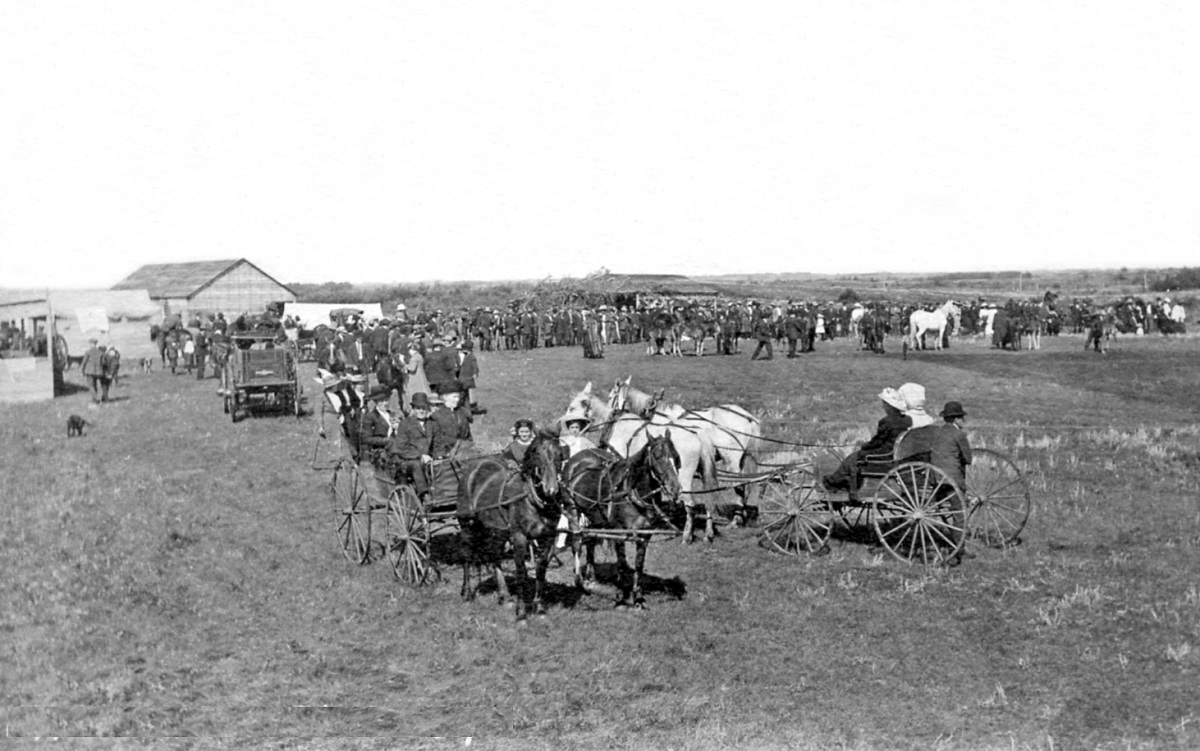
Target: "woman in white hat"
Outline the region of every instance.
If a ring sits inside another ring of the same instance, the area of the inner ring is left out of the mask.
[[[835,471],[822,478],[825,486],[828,490],[845,490],[849,492],[851,500],[857,500],[856,493],[862,482],[861,474],[862,468],[882,456],[882,463],[891,464],[891,457],[896,441],[905,431],[912,427],[912,420],[904,412],[906,405],[904,399],[896,389],[887,387],[879,395],[885,414],[879,421],[874,436],[849,455]]]
[[[910,382],[902,385],[898,391],[905,405],[904,414],[910,418],[913,428],[923,427],[934,424],[934,418],[926,413],[925,408],[926,392],[922,385]]]
[[[597,448],[597,445],[584,434],[591,423],[582,412],[568,412],[559,418],[560,429],[559,436],[560,443],[568,449],[568,458],[583,450]]]

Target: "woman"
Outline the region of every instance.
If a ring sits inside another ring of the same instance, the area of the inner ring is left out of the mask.
[[[525,453],[534,440],[535,434],[534,422],[528,418],[520,418],[514,424],[510,432],[513,438],[509,445],[501,451],[501,456],[506,459],[510,459],[519,465],[523,461]]]
[[[560,433],[559,438],[560,442],[568,451],[568,459],[580,451],[597,448],[596,444],[584,434],[591,422],[580,413],[569,412],[560,418]]]
[[[886,415],[877,423],[876,434],[847,457],[835,471],[822,478],[826,490],[847,490],[851,500],[857,500],[857,491],[862,485],[861,473],[864,467],[873,464],[890,467],[896,440],[907,430],[912,427],[912,420],[904,412],[906,406],[904,400],[896,389],[888,387],[878,394]]]
[[[425,373],[424,359],[419,350],[418,345],[415,341],[408,345],[408,356],[405,362],[405,371],[407,375],[407,380],[403,402],[406,413],[412,410],[411,397],[415,393],[430,394],[430,385]]]

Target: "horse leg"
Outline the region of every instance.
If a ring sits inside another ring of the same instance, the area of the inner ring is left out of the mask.
[[[617,563],[617,582],[618,592],[616,600],[617,605],[625,604],[629,599],[631,588],[626,586],[630,572],[625,547],[625,542],[614,540],[613,545]]]
[[[515,611],[517,621],[525,620],[527,613],[527,561],[529,550],[529,541],[524,533],[513,531],[511,538],[511,542],[513,549],[513,558],[515,566],[515,578],[516,592],[514,598]]]
[[[706,514],[705,539],[709,544],[713,543],[715,536],[715,523],[714,519],[715,515],[713,512],[715,507],[715,503],[705,504]]]
[[[682,532],[682,536],[683,544],[687,545],[693,543],[694,531],[694,513],[695,509],[694,504],[690,503],[685,505],[686,515],[684,528]]]
[[[535,582],[533,605],[533,611],[535,615],[542,616],[546,614],[546,608],[543,600],[543,596],[549,559],[554,552],[554,541],[552,537],[543,541],[536,557]]]
[[[649,540],[643,536],[639,535],[636,542],[635,565],[633,571],[633,579],[631,592],[634,608],[641,610],[647,609],[641,583]]]

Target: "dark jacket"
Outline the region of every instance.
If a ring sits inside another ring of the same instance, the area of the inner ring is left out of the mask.
[[[432,389],[440,393],[441,387],[455,380],[457,376],[457,349],[444,347],[429,353],[425,360],[425,371],[427,379]]]
[[[434,410],[430,417],[430,421],[434,426],[432,433],[432,457],[437,458],[444,458],[450,455],[458,441],[468,441],[472,439],[470,427],[470,417],[461,409],[451,410],[441,407]]]
[[[368,414],[364,415],[360,423],[361,439],[361,445],[376,448],[388,447],[390,426],[389,420],[376,409],[372,409]]]
[[[93,346],[85,352],[81,366],[82,373],[87,376],[103,377],[105,375],[104,370],[104,359],[105,349],[99,346]]]
[[[462,383],[465,388],[475,388],[479,370],[478,362],[473,351],[465,351],[458,366],[458,380]]]
[[[960,489],[965,489],[965,470],[972,460],[971,450],[965,432],[948,423],[944,423],[933,433],[930,451],[930,463],[945,471],[958,485]]]
[[[419,460],[423,454],[432,456],[432,444],[435,427],[432,419],[426,420],[423,424],[414,416],[410,415],[402,420],[397,427],[388,447],[388,453],[403,460]]]
[[[871,455],[886,455],[889,462],[897,439],[907,430],[912,427],[912,421],[907,415],[890,413],[878,421],[876,434],[859,448],[859,456],[865,458]]]

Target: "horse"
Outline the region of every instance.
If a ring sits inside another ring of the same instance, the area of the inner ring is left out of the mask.
[[[910,342],[913,349],[922,349],[923,337],[926,333],[936,332],[937,336],[935,341],[934,350],[940,350],[943,346],[943,337],[949,323],[952,328],[956,326],[962,311],[951,299],[933,311],[915,310],[910,316],[909,322]]]
[[[679,351],[676,329],[677,324],[675,315],[665,310],[655,313],[651,320],[647,350],[647,355],[663,355],[666,347],[666,354],[674,354]]]
[[[693,355],[703,357],[705,341],[710,338],[717,339],[720,334],[720,328],[714,320],[705,312],[689,311],[684,316],[681,333],[693,341]]]
[[[716,486],[716,449],[696,424],[668,425],[660,422],[656,423],[631,413],[614,411],[609,405],[609,401],[592,393],[592,385],[589,381],[584,389],[571,400],[567,412],[584,414],[591,424],[589,430],[603,430],[600,442],[621,457],[627,457],[643,448],[651,437],[663,435],[670,429],[673,444],[680,458],[679,477],[681,491],[688,514],[683,536],[685,543],[691,541],[694,523],[692,486],[696,475],[700,474],[702,487]],[[713,521],[710,514],[706,531],[706,539],[710,542],[714,538]]]
[[[726,472],[739,474],[754,470],[752,449],[757,449],[761,441],[762,433],[760,421],[745,409],[736,404],[724,404],[700,410],[688,409],[679,404],[663,402],[663,390],[652,395],[631,386],[631,377],[623,381],[617,380],[610,391],[608,405],[614,412],[632,412],[649,421],[664,424],[677,424],[686,429],[697,432],[714,448],[716,461],[722,463]],[[735,520],[745,518],[747,511],[744,501],[744,488],[735,489],[739,507],[735,514]]]
[[[681,487],[678,474],[680,459],[668,430],[664,434],[650,437],[639,451],[623,459],[615,460],[610,452],[598,449],[587,449],[570,458],[563,470],[561,482],[565,493],[572,499],[578,511],[586,518],[589,529],[612,529],[633,533],[635,540],[635,564],[631,571],[627,562],[625,540],[613,540],[618,566],[619,605],[631,600],[635,608],[644,609],[645,602],[641,585],[649,536],[641,533],[667,523],[668,515],[677,509]],[[594,551],[597,540],[590,536],[585,544],[587,553],[586,579],[595,581]],[[632,580],[628,587],[624,586],[626,575],[631,572]],[[579,579],[577,557],[576,574]]]
[[[495,454],[465,460],[460,477],[456,511],[464,554],[461,596],[466,600],[473,599],[475,592],[470,585],[470,565],[486,559],[493,563],[500,603],[504,604],[507,594],[497,555],[487,554],[488,543],[494,534],[508,535],[516,571],[517,595],[515,599],[516,618],[522,621],[530,608],[537,615],[546,613],[542,597],[549,558],[553,553],[557,522],[561,515],[559,472],[563,462],[565,450],[554,436],[539,434],[527,450],[519,467]],[[528,594],[526,563],[532,548],[535,558],[535,586],[531,603]]]

